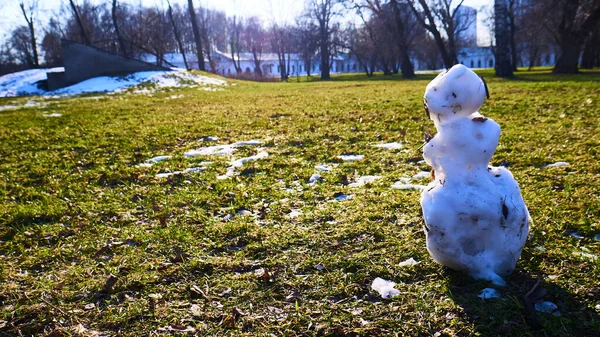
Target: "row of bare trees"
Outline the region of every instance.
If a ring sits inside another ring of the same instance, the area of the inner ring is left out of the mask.
[[[0,47],[0,66],[7,64],[20,64],[27,67],[39,67],[41,57],[45,66],[60,65],[60,39],[69,39],[130,57],[152,54],[158,64],[168,64],[167,53],[181,53],[186,68],[217,71],[213,51],[218,50],[230,55],[236,75],[243,75],[241,59],[252,58],[254,65],[253,77],[262,77],[261,59],[268,53],[276,54],[280,78],[286,80],[290,75],[290,61],[293,54],[301,56],[308,76],[318,61],[321,79],[329,79],[334,55],[342,52],[352,55],[367,75],[379,70],[386,74],[401,73],[404,78],[415,77],[413,60],[429,68],[450,67],[459,62],[459,51],[466,46],[477,46],[466,33],[476,20],[473,10],[463,6],[464,0],[306,0],[304,11],[291,23],[272,22],[268,27],[260,18],[229,16],[222,12],[201,7],[193,0],[188,0],[183,5],[164,0],[163,6],[145,7],[115,0],[99,3],[88,0],[64,0],[61,9],[42,26],[38,15],[37,0],[19,0],[24,24],[13,29],[6,45]],[[554,72],[565,73],[577,72],[578,66],[591,67],[600,65],[600,0],[495,0],[488,28],[493,33],[492,48],[496,58],[496,68],[499,76],[510,76],[518,66],[539,64],[541,55],[555,49],[558,56]],[[342,19],[352,14],[361,20],[358,25]]]

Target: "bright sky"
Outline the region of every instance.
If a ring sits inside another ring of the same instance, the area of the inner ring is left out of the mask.
[[[225,11],[228,15],[249,16],[259,16],[266,22],[293,22],[295,17],[303,10],[304,4],[304,0],[194,0],[194,3],[201,6]],[[25,23],[18,4],[21,0],[0,0],[0,44],[4,41],[15,26]],[[46,22],[48,18],[59,11],[61,4],[68,5],[68,0],[38,0],[40,10],[39,19],[42,23]],[[119,3],[136,5],[141,4],[145,6],[157,6],[162,8],[166,5],[166,0],[119,0]],[[484,6],[488,6],[492,4],[494,0],[465,0],[464,5],[473,7],[480,10]],[[478,20],[478,27],[479,43],[481,44],[488,40],[487,34],[483,29],[483,14],[479,10]],[[185,4],[188,0],[171,0],[172,4],[176,3]],[[95,3],[110,2],[112,0],[90,0]],[[35,0],[25,0],[26,3]],[[83,0],[76,0],[78,4]]]

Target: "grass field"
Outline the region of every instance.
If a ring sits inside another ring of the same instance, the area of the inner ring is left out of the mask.
[[[595,237],[600,231],[600,71],[557,77],[544,70],[518,73],[516,80],[499,80],[484,70],[492,96],[481,111],[502,125],[502,136],[492,164],[509,166],[519,183],[535,224],[517,269],[501,292],[502,298],[481,300],[477,295],[491,284],[439,266],[427,255],[418,191],[391,189],[393,182],[430,168],[420,162],[424,133],[435,131],[422,106],[422,94],[433,74],[406,81],[396,77],[348,75],[326,82],[255,83],[238,81],[217,92],[180,89],[147,95],[124,94],[38,100],[44,104],[0,112],[0,336],[136,336],[159,335],[245,336],[598,336],[600,332],[600,243]],[[253,139],[263,140],[262,149],[246,145],[233,154],[235,159],[266,151],[270,156],[238,167],[234,177],[216,179],[228,170],[230,156],[183,157],[186,150]],[[385,300],[369,288],[376,276],[396,282],[401,295]],[[213,161],[204,171],[157,178],[156,174],[193,167],[206,160]],[[319,164],[337,164],[316,184],[307,184]],[[383,177],[366,186],[351,187],[347,185],[364,174]],[[534,311],[534,304],[549,300],[559,307],[555,314]],[[174,156],[147,168],[136,165],[157,155]],[[371,144],[401,141],[404,149],[390,151]],[[363,161],[342,162],[337,155],[364,154]],[[31,98],[0,99],[0,104],[21,104]],[[567,167],[541,168],[548,163],[569,162]],[[342,193],[355,196],[342,201],[332,201]],[[412,256],[418,265],[398,265]],[[218,136],[219,141],[200,141],[203,136]],[[43,117],[49,113],[60,113],[62,117]]]

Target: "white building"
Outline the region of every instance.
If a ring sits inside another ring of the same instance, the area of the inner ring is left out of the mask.
[[[331,57],[330,73],[349,73],[360,72],[363,70],[360,64],[356,58],[348,54],[339,54]],[[214,65],[216,73],[223,76],[229,77],[237,75],[235,66],[230,53],[216,51],[211,54],[211,60]],[[276,77],[280,76],[281,70],[278,56],[274,53],[264,53],[259,55],[261,73],[266,77]],[[289,76],[304,76],[308,74],[308,70],[304,61],[299,54],[285,54],[285,63]],[[254,76],[256,66],[252,53],[240,53],[239,58],[239,66],[245,78]],[[180,68],[185,68],[185,66],[182,55],[177,53],[169,53],[164,56],[165,61],[170,65]],[[310,69],[310,75],[319,75],[321,70],[320,59],[317,55],[311,60]],[[198,69],[198,64],[196,54],[185,54],[189,68]],[[145,55],[141,58],[148,62],[156,62],[156,58],[152,55]],[[212,69],[207,58],[205,56],[205,66],[207,70]],[[236,64],[239,57],[235,54]]]

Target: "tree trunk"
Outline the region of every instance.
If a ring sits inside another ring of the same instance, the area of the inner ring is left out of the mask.
[[[394,14],[396,26],[397,34],[398,34],[397,39],[398,47],[400,51],[400,66],[403,78],[413,78],[416,76],[414,72],[414,68],[410,60],[408,49],[405,39],[405,27],[401,17],[397,2],[397,0],[392,0],[391,3]]]
[[[198,63],[199,70],[204,71],[206,70],[204,62],[202,43],[197,21],[196,14],[194,9],[193,0],[188,0],[188,7],[189,13],[191,20],[194,38],[196,46]]]
[[[516,26],[515,23],[515,1],[509,1],[509,12],[508,12],[510,39],[511,61],[513,71],[517,71],[517,55],[515,35]]]
[[[329,52],[329,45],[328,40],[327,27],[325,27],[324,23],[320,23],[320,43],[321,65],[321,79],[326,80],[330,79],[330,73]]]
[[[507,6],[505,0],[495,0],[494,6],[495,24],[496,52],[496,63],[495,72],[497,77],[509,77],[513,76],[512,65],[510,57],[510,42],[507,15]]]
[[[598,46],[600,43],[599,35],[600,29],[597,29],[591,33],[587,38],[585,43],[581,63],[581,68],[588,69],[592,69],[596,64],[596,57],[595,57],[598,53]]]
[[[119,29],[117,17],[117,0],[113,0],[112,3],[112,12],[111,10],[112,19],[115,30],[121,51],[122,54],[127,57],[129,55],[128,54],[126,50],[124,41]],[[169,3],[169,10],[171,8]]]
[[[573,74],[578,73],[578,67],[580,51],[580,43],[575,39],[566,38],[562,40],[560,45],[561,53],[556,63],[553,73]]]
[[[73,11],[76,18],[77,23],[79,27],[80,31],[84,44],[89,45],[90,43],[89,37],[88,37],[83,25],[82,21],[77,8],[73,1],[74,0],[69,0],[70,5]]]
[[[253,60],[254,60],[255,68],[255,73],[258,78],[262,78],[263,76],[262,70],[260,66],[260,60],[257,53],[256,48],[252,48]]]
[[[170,1],[167,1],[168,5],[168,13],[173,29],[176,41],[178,45],[179,50],[182,55],[184,63],[185,68],[189,70],[190,68],[188,65],[186,57],[185,50],[174,19],[171,6]]]
[[[25,6],[23,2],[21,2],[20,5],[24,17],[28,25],[31,41],[31,46],[33,54],[30,58],[31,60],[32,66],[37,67],[35,68],[39,67],[38,53],[37,48],[37,43],[35,35],[35,31],[34,26],[33,19],[32,15],[28,17],[26,13]]]

